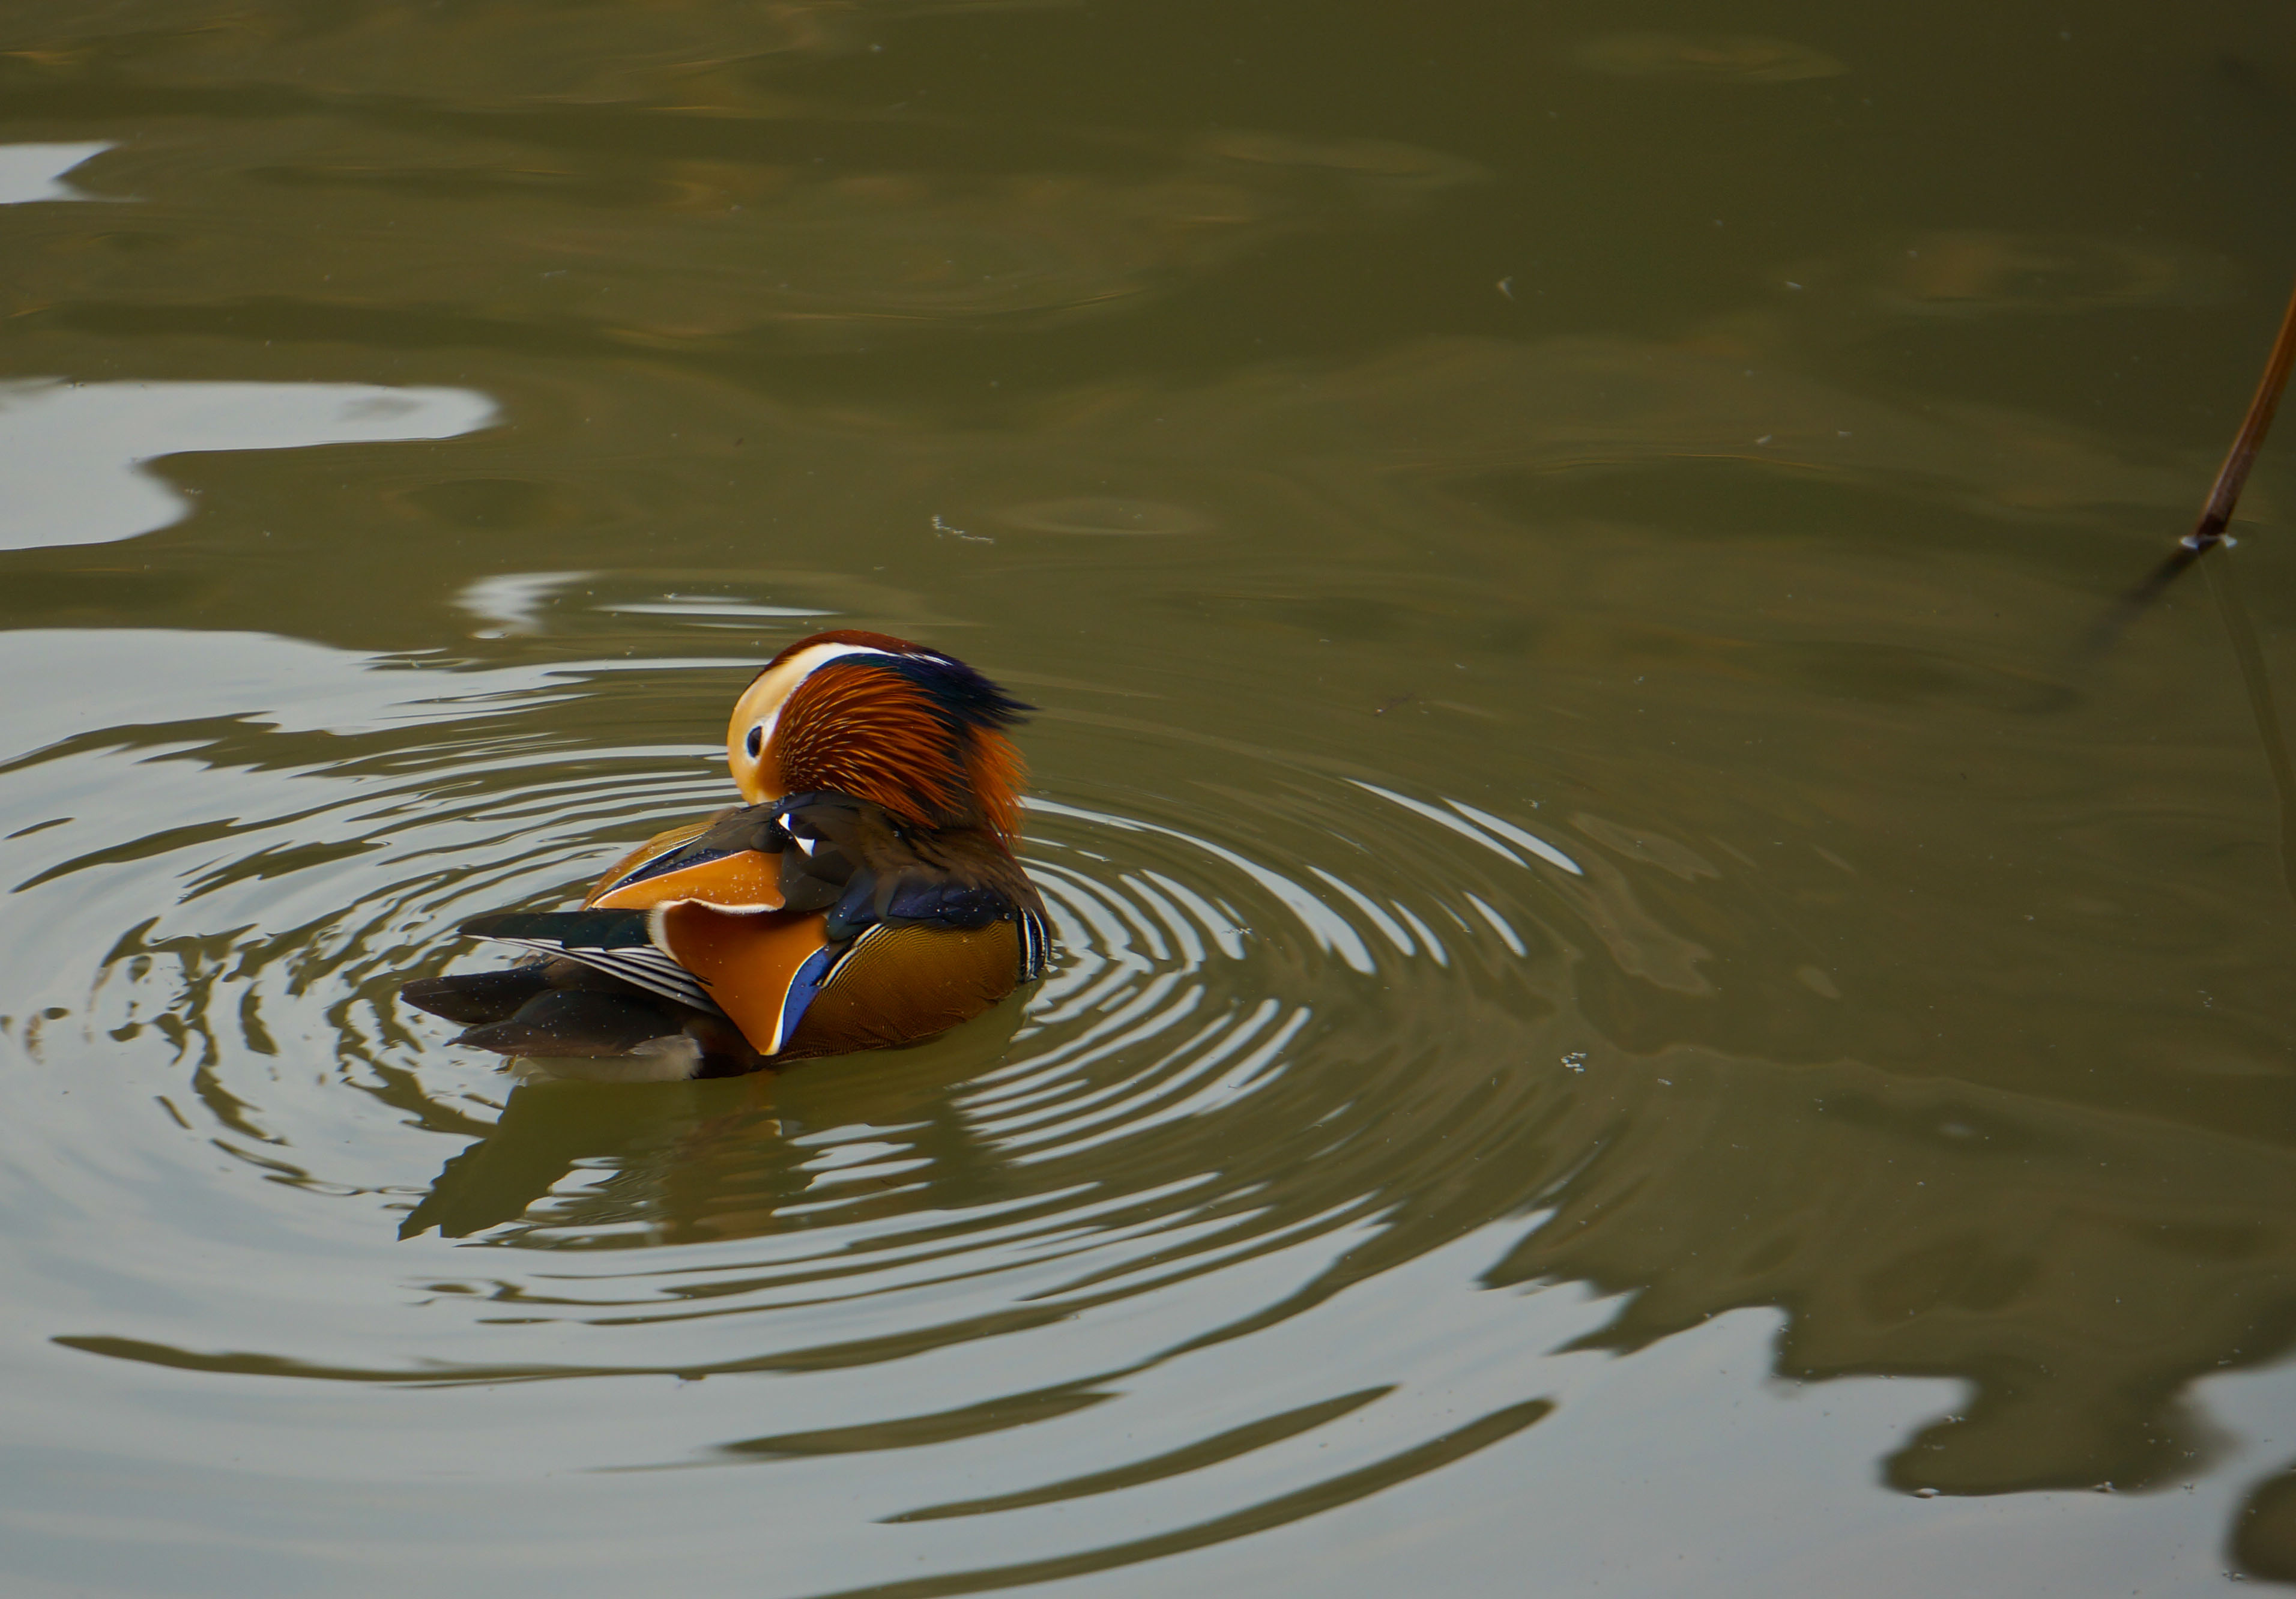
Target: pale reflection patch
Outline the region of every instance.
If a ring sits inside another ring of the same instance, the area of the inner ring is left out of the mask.
[[[82,384],[38,380],[0,385],[0,480],[10,487],[0,504],[0,548],[25,548],[103,543],[129,538],[171,525],[191,514],[192,499],[146,470],[148,461],[179,453],[284,448],[455,437],[492,424],[497,414],[494,400],[477,391],[446,388],[391,388],[368,384],[168,381]]]
[[[91,201],[112,198],[91,193],[62,180],[66,175],[94,157],[115,146],[111,142],[0,144],[0,205],[52,201]]]
[[[823,619],[859,609],[884,615],[884,609],[864,605],[777,603],[750,597],[764,583],[770,593],[793,586],[813,598],[837,598],[836,589],[875,592],[877,586],[840,582],[833,575],[746,572],[663,572],[641,570],[528,571],[493,575],[467,584],[451,603],[484,625],[472,633],[477,638],[613,632],[627,637],[627,617],[657,620],[668,631],[691,628],[755,632],[760,627],[806,632]],[[663,586],[663,578],[696,586]]]
[[[589,571],[512,572],[484,578],[470,584],[452,602],[457,608],[490,625],[479,632],[478,637],[496,637],[539,632],[541,608],[565,586],[595,576]]]

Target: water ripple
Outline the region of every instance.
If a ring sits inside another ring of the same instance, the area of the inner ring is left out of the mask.
[[[22,824],[0,842],[12,980],[0,1089],[37,1111],[0,1127],[0,1189],[12,1237],[81,1313],[43,1334],[63,1349],[217,1377],[488,1394],[580,1385],[584,1398],[460,1439],[505,1471],[791,1472],[908,1542],[873,1546],[868,1579],[956,1593],[1202,1546],[1379,1491],[1541,1424],[1593,1349],[1636,1347],[1745,1303],[1781,1304],[1876,1365],[1906,1337],[1906,1314],[1865,1316],[1896,1263],[1864,1259],[1903,1231],[1839,1219],[2030,1180],[2028,1158],[2058,1160],[2064,1182],[2122,1183],[2052,1151],[2089,1149],[2013,1096],[1962,1089],[1949,1108],[1856,1062],[1784,1066],[1669,1035],[1731,982],[1740,1004],[1771,1008],[1806,947],[1753,936],[1777,904],[1745,889],[1736,849],[1598,815],[1588,789],[1467,794],[1308,751],[1201,742],[1145,721],[1046,721],[1024,858],[1057,926],[1058,958],[1040,988],[930,1045],[726,1082],[608,1086],[506,1072],[394,999],[406,976],[488,961],[452,930],[484,910],[562,904],[636,838],[726,800],[723,765],[706,739],[745,663],[357,658],[250,636],[170,636],[175,673],[144,673],[99,635],[0,636],[0,668],[78,682],[137,719],[91,731],[70,708],[31,701],[7,776]],[[1919,1326],[1949,1371],[1974,1338],[2061,1336],[2016,1301]],[[1079,727],[1178,775],[1152,786],[1059,752]],[[2220,1141],[2168,1164],[2247,1192],[2277,1180]],[[742,1379],[671,1417],[630,1382]],[[1938,1258],[1963,1260],[1961,1209],[1934,1220]],[[2210,1292],[2240,1301],[2244,1266],[2226,1254]]]

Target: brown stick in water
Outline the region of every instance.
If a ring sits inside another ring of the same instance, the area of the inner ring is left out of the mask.
[[[2292,294],[2268,361],[2239,431],[2214,483],[2195,527],[2152,574],[2127,595],[2106,636],[2106,642],[2162,592],[2175,578],[2223,540],[2240,494],[2272,422],[2277,405],[2296,360],[2296,294]]]

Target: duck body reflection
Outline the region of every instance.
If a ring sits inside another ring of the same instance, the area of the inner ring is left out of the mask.
[[[742,806],[661,832],[608,871],[577,911],[492,914],[463,924],[463,933],[524,948],[529,959],[504,970],[414,980],[400,989],[406,1003],[467,1027],[456,1042],[508,1055],[552,1061],[561,1075],[667,1080],[742,1074],[809,1058],[919,1042],[981,1013],[1043,972],[1051,945],[1042,902],[1013,856],[1024,766],[1004,731],[1027,709],[955,658],[888,636],[845,629],[805,638],[775,656],[736,701],[726,743]]]

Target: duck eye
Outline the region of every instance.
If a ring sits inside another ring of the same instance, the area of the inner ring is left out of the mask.
[[[763,741],[763,725],[756,725],[749,731],[745,742],[745,748],[748,754],[751,758],[758,758],[761,754]]]

